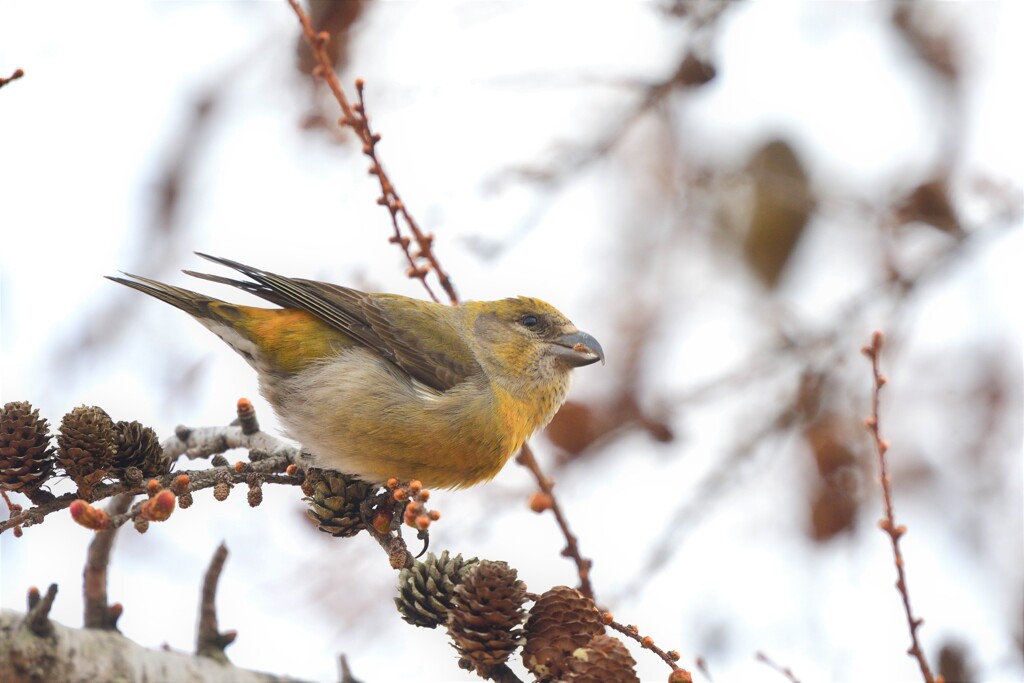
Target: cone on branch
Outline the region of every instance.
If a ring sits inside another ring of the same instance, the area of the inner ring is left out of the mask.
[[[369,489],[369,485],[361,480],[330,470],[311,468],[307,473],[306,483],[311,494],[303,500],[308,502],[307,516],[315,522],[319,530],[337,537],[352,537],[365,528],[360,507]]]
[[[577,649],[566,661],[567,671],[561,680],[565,683],[641,683],[635,671],[636,663],[624,644],[617,638],[607,635],[596,635],[584,647]]]
[[[601,614],[592,601],[577,590],[566,586],[557,586],[543,593],[530,610],[525,629],[526,642],[523,648],[522,656],[525,667],[541,681],[559,680],[566,671],[566,662],[576,650],[588,644],[592,638],[605,632]]]
[[[449,612],[448,632],[457,651],[482,676],[487,677],[492,668],[504,663],[520,644],[522,638],[523,604],[526,598],[524,584],[517,579],[517,572],[506,563],[483,560],[474,565],[455,589],[453,605]]]
[[[48,424],[27,401],[6,403],[0,410],[0,488],[28,495],[36,491],[52,474],[54,464]]]
[[[416,626],[431,628],[446,624],[448,620],[448,613],[453,604],[456,587],[461,583],[464,577],[477,562],[476,558],[465,560],[458,554],[452,558],[446,549],[438,557],[432,553],[428,554],[425,560],[416,562],[413,567],[402,569],[399,576],[399,594],[394,600],[398,610],[405,621]]]
[[[165,455],[156,432],[151,428],[136,421],[118,421],[115,425],[117,434],[115,459],[113,469],[115,476],[125,479],[128,468],[133,467],[140,471],[143,478],[157,477],[170,472],[171,459]]]
[[[63,416],[58,439],[57,463],[78,486],[80,496],[87,500],[92,500],[93,487],[101,481],[112,476],[117,452],[117,431],[109,415],[99,407],[82,405]]]

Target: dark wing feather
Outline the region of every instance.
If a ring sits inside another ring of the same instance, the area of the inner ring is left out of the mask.
[[[474,355],[457,330],[453,328],[449,311],[442,305],[410,300],[396,295],[373,295],[337,285],[309,280],[284,277],[230,260],[196,252],[199,256],[232,268],[255,281],[246,282],[188,271],[192,275],[243,289],[280,306],[305,310],[348,335],[395,365],[420,382],[439,391],[445,391],[481,370]]]

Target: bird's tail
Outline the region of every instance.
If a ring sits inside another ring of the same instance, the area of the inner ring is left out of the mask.
[[[200,294],[190,290],[170,285],[137,275],[122,273],[126,277],[104,276],[109,279],[147,294],[184,311],[202,322],[210,320],[224,322],[224,308],[233,306],[220,300]]]

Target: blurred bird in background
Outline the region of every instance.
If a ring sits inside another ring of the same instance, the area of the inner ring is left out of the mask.
[[[282,307],[273,309],[237,305],[135,275],[108,278],[155,297],[190,314],[234,349],[258,372],[261,393],[274,408],[289,435],[311,452],[318,464],[379,484],[392,477],[407,481],[417,479],[430,488],[464,488],[493,478],[531,434],[549,422],[567,397],[571,369],[605,360],[600,344],[545,301],[523,297],[450,306],[389,294],[372,294],[328,283],[280,276],[222,258],[198,254],[248,276],[248,282],[185,270],[195,277],[234,286]]]

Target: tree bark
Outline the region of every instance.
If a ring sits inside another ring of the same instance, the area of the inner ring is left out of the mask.
[[[168,683],[308,683],[298,679],[242,669],[206,658],[176,652],[146,649],[115,631],[95,629],[73,629],[52,621],[52,634],[44,637],[38,636],[24,624],[24,614],[3,608],[0,612],[0,681],[7,683],[50,683],[57,680],[66,683],[95,683],[99,681],[158,681]]]

